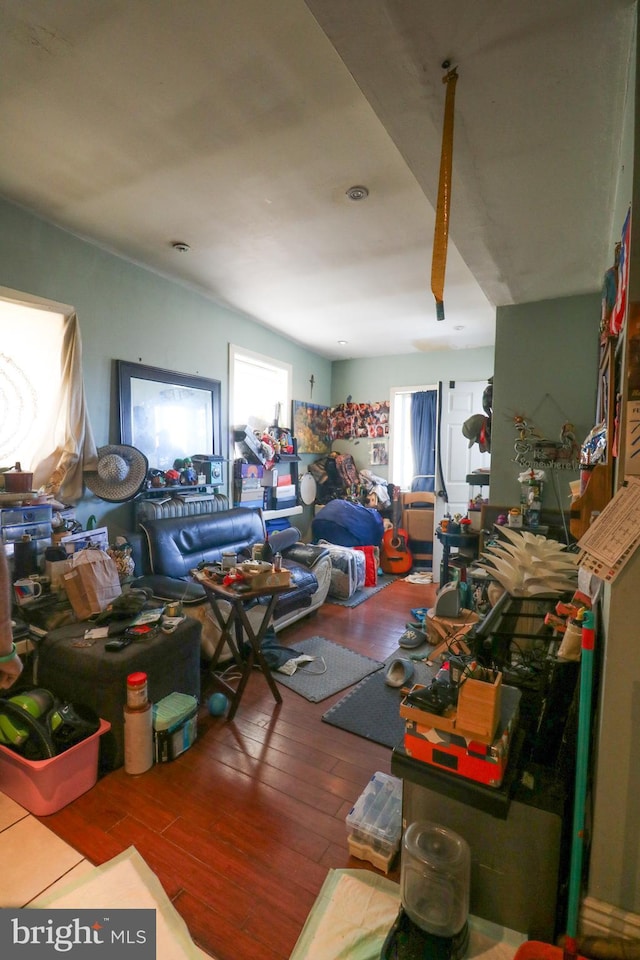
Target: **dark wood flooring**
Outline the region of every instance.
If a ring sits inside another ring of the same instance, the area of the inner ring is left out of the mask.
[[[391,750],[321,722],[321,716],[344,692],[315,705],[282,686],[283,705],[277,707],[263,678],[257,672],[251,678],[234,721],[211,717],[204,706],[200,712],[198,738],[192,747],[173,762],[155,766],[142,776],[129,776],[121,768],[101,778],[92,790],[42,822],[97,866],[133,845],[156,873],[197,943],[219,960],[287,960],[330,867],[376,869],[348,854],[345,817],[375,771],[390,772]],[[315,614],[279,633],[279,642],[292,645],[304,638],[318,634],[381,661],[397,648],[397,642],[412,607],[433,605],[436,588],[398,580],[352,610],[328,602]],[[211,688],[206,672],[203,676],[203,705]]]

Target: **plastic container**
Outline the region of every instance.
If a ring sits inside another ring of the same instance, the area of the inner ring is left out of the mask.
[[[27,760],[7,747],[0,745],[0,785],[2,792],[36,816],[45,816],[56,812],[89,790],[97,782],[99,743],[99,737],[112,727],[108,721],[101,719],[98,731],[55,757],[36,761]]]
[[[467,920],[469,908],[470,868],[470,849],[466,840],[450,829],[428,821],[416,821],[408,827],[403,838],[401,876],[401,900],[407,914],[416,925],[426,932],[440,937],[449,938],[459,933]]]
[[[352,850],[357,846],[366,848],[386,862],[390,860],[399,848],[402,829],[402,781],[398,778],[377,771],[346,818],[349,844]],[[369,856],[361,858],[371,860]]]
[[[153,711],[154,746],[155,760],[159,763],[172,761],[192,745],[197,736],[197,720],[198,700],[193,696],[176,692],[171,694],[154,704]]]
[[[20,524],[49,523],[52,519],[52,506],[49,504],[39,504],[41,505],[17,506],[0,510],[0,524],[3,526],[9,526]]]
[[[147,674],[143,672],[135,672],[127,675],[126,695],[127,693],[126,706],[131,710],[141,710],[146,709],[148,702],[148,691]]]

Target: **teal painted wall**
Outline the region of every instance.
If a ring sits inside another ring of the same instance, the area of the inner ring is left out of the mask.
[[[326,405],[330,402],[331,362],[278,335],[241,314],[236,313],[197,292],[94,246],[0,199],[0,286],[74,306],[78,314],[82,334],[84,379],[90,419],[98,446],[119,440],[113,360],[122,359],[221,380],[223,403],[222,420],[226,450],[228,397],[228,346],[230,342],[292,364],[294,399],[309,397],[309,377],[315,375],[313,401]],[[101,525],[108,523],[115,533],[131,528],[132,505],[111,506],[89,497],[78,506],[78,516],[83,522],[93,512]],[[29,336],[27,329],[19,334]]]
[[[459,380],[472,380],[485,381],[493,374],[494,352],[492,347],[478,349],[454,351],[439,351],[359,360],[353,359],[334,362],[333,367],[331,398],[332,405],[344,402],[350,394],[354,402],[365,403],[389,400],[391,388],[434,386],[440,381]],[[389,479],[388,467],[381,466],[371,467],[369,463],[369,445],[367,441],[334,441],[333,450],[352,455],[359,469],[371,469],[376,475]]]

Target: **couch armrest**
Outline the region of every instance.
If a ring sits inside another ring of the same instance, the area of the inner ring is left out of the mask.
[[[195,582],[182,580],[155,574],[148,574],[135,579],[130,584],[130,588],[137,588],[150,589],[154,599],[172,602],[181,602],[186,605],[203,603],[206,599],[206,593],[201,584]]]
[[[286,550],[282,555],[288,560],[292,560],[312,570],[322,557],[329,556],[329,551],[326,547],[319,545],[297,542]]]

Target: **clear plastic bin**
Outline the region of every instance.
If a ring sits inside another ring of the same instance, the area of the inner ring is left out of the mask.
[[[48,522],[33,524],[26,524],[6,526],[1,527],[3,542],[12,543],[21,541],[24,536],[28,535],[33,540],[37,540],[51,537],[51,524]]]
[[[0,524],[3,526],[11,526],[19,524],[31,524],[50,523],[52,519],[52,506],[49,504],[38,504],[40,505],[21,506],[0,509]]]
[[[398,778],[377,771],[346,818],[347,829],[349,837],[358,844],[362,844],[385,857],[389,857],[398,850],[402,831],[402,781]]]

